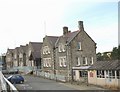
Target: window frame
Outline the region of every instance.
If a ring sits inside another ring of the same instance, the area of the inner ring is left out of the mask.
[[[58,52],[65,52],[66,51],[65,46],[63,43],[59,43],[58,50]]]
[[[77,46],[78,50],[82,50],[81,43],[82,42],[78,42],[78,44],[77,45],[79,46]]]
[[[59,57],[59,66],[62,67],[67,67],[67,65],[66,56],[62,56],[64,57]]]
[[[116,79],[115,78],[115,70],[106,70],[106,78]]]
[[[77,61],[77,66],[80,66],[81,64],[81,58],[80,57],[76,57]]]
[[[105,78],[105,71],[103,70],[97,70],[97,78]]]
[[[92,57],[90,57],[90,64],[92,65],[94,61],[94,58]]]
[[[87,57],[83,57],[83,65],[87,65],[87,61],[88,61]]]
[[[44,46],[43,49],[43,54],[50,54],[50,50],[49,46]]]
[[[86,77],[84,78],[88,77],[88,72],[86,71],[79,71],[79,77]]]

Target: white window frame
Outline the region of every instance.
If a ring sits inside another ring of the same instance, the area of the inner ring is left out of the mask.
[[[85,58],[85,64],[83,62],[83,65],[88,65],[87,64],[87,59],[88,61],[87,57],[82,57]]]
[[[88,58],[86,56],[85,59],[85,65],[87,65]]]
[[[81,58],[79,57],[77,57],[77,66],[81,65]]]
[[[81,42],[78,42],[79,47],[78,50],[81,50]]]
[[[48,46],[44,46],[43,49],[43,54],[50,54],[50,48]]]
[[[66,50],[65,49],[65,45],[61,43],[59,43],[58,50],[60,52],[65,52]]]
[[[63,58],[63,66],[66,67],[67,66],[66,57],[65,55]]]
[[[51,58],[43,58],[43,66],[46,67],[51,67]]]
[[[59,66],[62,67],[62,59],[63,58],[59,57]]]
[[[90,63],[92,66],[94,59],[93,57],[90,57],[91,61],[90,59]]]
[[[48,58],[48,64],[50,68],[51,66],[51,58]]]
[[[61,51],[62,53],[62,43],[59,43],[58,49],[60,53]]]
[[[66,67],[67,65],[66,56],[62,56],[64,57],[59,57],[59,66],[62,67]]]

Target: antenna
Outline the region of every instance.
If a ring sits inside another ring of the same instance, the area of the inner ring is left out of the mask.
[[[46,37],[46,21],[44,19],[44,31]]]

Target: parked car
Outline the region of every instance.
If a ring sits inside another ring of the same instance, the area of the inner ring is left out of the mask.
[[[20,75],[11,75],[7,78],[8,80],[9,81],[12,83],[24,83],[24,78]]]

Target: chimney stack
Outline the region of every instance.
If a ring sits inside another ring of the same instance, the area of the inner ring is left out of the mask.
[[[63,35],[66,35],[68,32],[68,27],[64,26],[63,29]]]
[[[79,30],[84,30],[84,28],[83,21],[78,21],[78,26]]]

